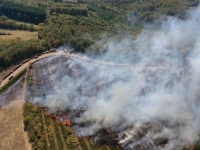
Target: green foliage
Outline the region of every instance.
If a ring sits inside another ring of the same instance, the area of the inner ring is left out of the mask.
[[[28,133],[29,141],[31,142],[32,146],[33,149],[40,150],[47,149],[47,144],[45,139],[44,126],[42,123],[42,114],[41,116],[42,110],[40,109],[34,108],[32,104],[30,103],[25,103],[23,106],[24,114],[23,112],[24,120],[24,130],[29,132]]]
[[[54,130],[57,140],[59,149],[65,149],[62,147],[64,147],[60,136],[59,133],[58,129],[59,123],[58,125],[55,119],[52,119],[52,123],[53,123]]]
[[[1,16],[0,19],[0,28],[7,29],[7,28],[10,29],[22,30],[31,31],[37,31],[37,27],[35,25],[21,22],[13,21],[15,20],[10,20],[5,16]]]
[[[29,71],[27,74],[27,80],[28,86],[32,86],[34,82],[33,80],[33,76]]]
[[[0,6],[0,15],[4,15],[21,20],[28,21],[34,23],[38,23],[43,22],[46,16],[46,14],[45,10],[39,7],[34,6],[30,5],[26,5],[22,3],[18,3],[13,1],[4,1]]]
[[[80,52],[84,52],[85,48],[90,47],[88,46],[92,45],[92,41],[90,39],[84,38],[71,38],[69,44],[70,42],[71,47],[72,45],[76,51]]]
[[[78,137],[73,133],[73,129],[71,127],[62,125],[57,123],[56,120],[50,117],[44,116],[44,121],[42,116],[43,110],[40,108],[36,108],[30,103],[25,103],[23,106],[23,110],[24,110],[23,114],[24,118],[24,130],[29,132],[28,133],[29,139],[31,143],[33,149],[40,150],[48,149],[47,146],[46,138],[45,133],[47,132],[48,136],[49,144],[51,150],[57,149],[56,148],[55,141],[54,137],[56,137],[58,145],[58,148],[62,150],[64,149],[64,145],[66,145],[67,149],[70,150],[74,150],[79,149],[79,145],[80,146],[82,150],[88,150],[88,148],[86,142],[86,140],[88,144],[92,150],[98,150],[99,148],[94,144],[92,140],[85,139],[80,137]],[[119,149],[115,146],[109,146],[111,150],[116,150]],[[107,150],[107,146],[103,145],[100,149],[104,149]],[[60,133],[62,134],[63,139],[62,141],[61,137]],[[61,131],[59,134],[59,127]],[[43,124],[43,120],[45,123],[46,124]]]
[[[5,68],[14,63],[18,61],[32,56],[38,53],[45,51],[45,47],[39,42],[41,41],[35,40],[24,41],[18,38],[17,39],[7,40],[1,40],[0,38],[0,68]]]
[[[40,52],[44,49],[50,49],[50,47],[57,47],[66,44],[74,47],[76,51],[85,52],[88,47],[93,44],[96,39],[102,34],[106,32],[113,36],[119,33],[118,31],[129,31],[129,33],[135,35],[140,32],[144,24],[154,22],[152,21],[157,20],[160,16],[164,17],[168,15],[175,15],[184,18],[184,12],[191,7],[196,6],[199,2],[199,0],[126,0],[78,0],[78,2],[83,4],[71,4],[58,0],[31,0],[27,1],[17,0],[15,2],[11,1],[0,1],[0,15],[5,15],[0,17],[0,28],[27,30],[33,31],[38,30],[38,38],[41,42],[34,42],[32,50],[28,50],[31,42],[24,42],[19,40],[15,47],[13,44],[7,51],[3,46],[4,51],[0,46],[0,68],[8,66],[20,59],[24,59],[32,55]],[[11,18],[33,23],[40,23],[37,29],[35,26],[17,22],[9,19]],[[0,45],[1,47],[1,40]]]
[[[88,10],[84,8],[69,7],[51,7],[50,10],[50,14],[52,15],[54,11],[56,14],[66,14],[74,16],[83,16],[87,17],[88,15]]]
[[[82,148],[82,150],[88,150],[87,146],[84,140],[85,139],[79,138],[79,142]]]
[[[66,44],[74,46],[77,51],[85,51],[85,47],[86,48],[92,44],[93,42],[90,38],[86,38],[85,35],[86,33],[93,36],[98,34],[98,33],[103,31],[106,27],[107,26],[102,26],[106,24],[104,21],[100,22],[97,19],[84,17],[85,18],[72,17],[62,14],[63,15],[56,16],[52,16],[48,19],[48,23],[44,26],[40,26],[38,27],[38,31],[39,39],[43,39],[49,43],[51,48],[52,46],[57,47]]]
[[[0,21],[7,21],[8,19],[8,17],[4,15],[3,15],[1,16],[0,17]]]

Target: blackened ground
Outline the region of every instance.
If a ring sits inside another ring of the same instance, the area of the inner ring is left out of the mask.
[[[24,81],[24,77],[21,78],[14,84],[4,92],[0,94],[0,107],[6,106],[8,104],[12,101],[15,100],[20,99],[22,92],[23,85]]]

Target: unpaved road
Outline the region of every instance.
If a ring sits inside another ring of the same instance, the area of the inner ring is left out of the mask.
[[[29,64],[37,61],[41,59],[55,55],[57,55],[57,53],[55,52],[49,52],[51,53],[47,53],[40,56],[36,59],[32,59],[22,65],[16,70],[11,74],[14,76],[14,77],[22,71],[26,69],[29,65]],[[9,78],[9,77],[8,77],[2,81],[0,87],[0,88],[3,87],[7,82],[8,84]]]
[[[47,57],[58,55],[63,55],[67,57],[79,59],[90,62],[95,63],[99,65],[105,65],[120,66],[128,66],[133,67],[129,64],[119,64],[111,62],[107,62],[94,60],[89,58],[90,57],[82,56],[74,54],[65,53],[64,51],[60,52],[52,52],[44,54],[40,56],[36,59],[32,59],[22,65],[16,70],[11,74],[14,76],[14,77],[22,71],[26,69],[29,65],[29,64],[37,61]],[[0,88],[4,86],[9,81],[9,77],[8,77],[2,81],[0,87]]]

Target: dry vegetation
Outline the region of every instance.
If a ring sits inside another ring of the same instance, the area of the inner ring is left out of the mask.
[[[0,38],[3,39],[11,39],[18,38],[18,37],[24,40],[37,39],[38,39],[38,33],[36,32],[25,31],[15,30],[6,30],[0,29],[0,33],[4,33],[8,34],[8,33],[12,35],[0,35]]]
[[[24,108],[24,118],[25,128],[28,132],[29,139],[32,145],[32,149],[36,149],[40,150],[44,149],[57,150],[76,150],[74,149],[81,150],[119,150],[121,149],[117,146],[110,146],[102,145],[99,147],[96,146],[91,139],[79,137],[76,136],[72,128],[68,126],[65,126],[60,123],[57,123],[56,119],[50,115],[43,115],[47,113],[41,108],[33,107],[35,106],[30,103],[25,103]]]
[[[22,113],[23,115],[23,111],[22,107],[24,103],[23,92],[22,94],[23,88],[23,79],[20,79],[9,89],[5,92],[0,95],[0,108],[1,106],[0,110],[0,137],[1,140],[0,145],[0,149],[3,150],[12,150],[10,149],[17,150],[29,150],[30,146],[26,132],[24,132],[23,118]]]
[[[0,137],[1,140],[0,145],[0,149],[3,150],[29,150],[29,145],[27,136],[23,129],[23,125],[22,108],[23,103],[22,100],[15,100],[5,107],[0,109],[0,134],[1,132]]]
[[[92,141],[93,137],[87,138],[81,137],[77,137],[74,132],[73,128],[71,128],[75,126],[72,119],[72,127],[66,125],[64,126],[57,121],[53,115],[45,115],[43,109],[38,108],[34,107],[31,103],[26,103],[24,106],[24,122],[26,125],[26,129],[28,132],[30,140],[32,144],[33,149],[54,149],[58,150],[59,149],[64,150],[62,149],[72,150],[76,149],[81,150],[117,150],[119,149],[116,143],[114,144],[106,141],[112,141],[111,136],[108,140],[108,134],[103,130],[98,133],[103,140],[96,141],[99,146],[98,148]],[[31,69],[30,69],[27,77],[28,85],[29,85],[28,89],[29,93],[26,101],[31,101],[35,97],[41,97],[45,100],[47,95],[54,90],[54,88],[61,77],[67,74],[72,76],[76,76],[71,71],[71,69],[63,69],[63,72],[56,76],[55,75],[56,68],[59,68],[59,62],[66,62],[69,58],[56,56],[48,59],[45,59],[32,65]],[[64,114],[68,116],[67,112],[55,113],[60,115],[59,119]],[[37,105],[42,105],[38,103]],[[32,133],[37,133],[36,135]],[[51,113],[53,112],[48,112]]]

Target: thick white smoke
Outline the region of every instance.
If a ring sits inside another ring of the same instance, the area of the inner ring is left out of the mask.
[[[123,145],[125,148],[136,149],[140,142],[143,149],[168,149],[184,147],[193,144],[198,138],[200,131],[200,68],[200,6],[188,12],[186,21],[173,17],[168,17],[156,31],[148,32],[144,31],[135,39],[124,39],[121,41],[108,41],[107,51],[104,55],[98,56],[95,60],[85,56],[70,54],[67,61],[63,63],[58,67],[53,68],[55,79],[60,78],[60,74],[64,69],[68,70],[66,74],[61,80],[57,81],[54,92],[48,95],[44,103],[47,106],[53,111],[60,110],[70,110],[69,116],[72,115],[75,123],[82,123],[86,122],[90,125],[81,128],[76,127],[77,134],[85,136],[92,135],[103,128],[108,128],[118,134],[119,143]],[[160,140],[165,139],[167,144],[162,148]],[[73,114],[76,110],[82,110],[78,116],[73,116]],[[36,102],[40,101],[40,98],[35,98]]]

